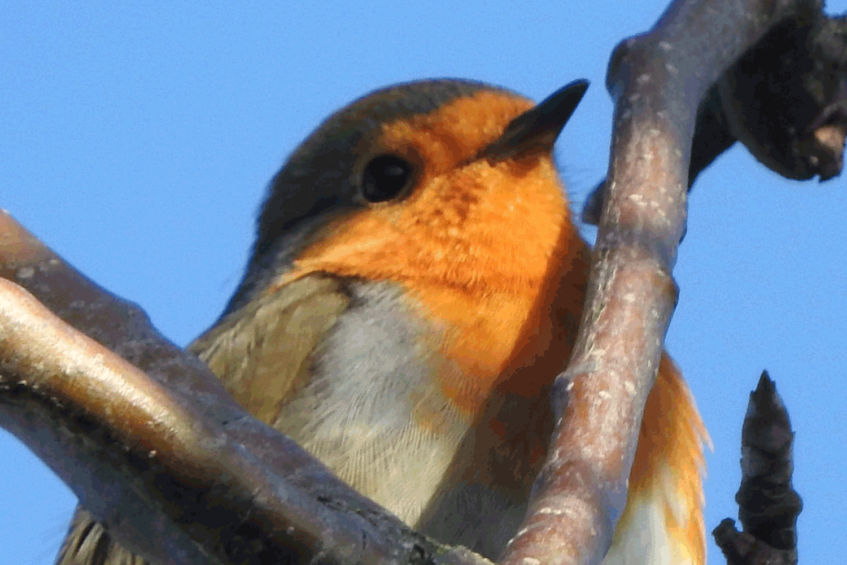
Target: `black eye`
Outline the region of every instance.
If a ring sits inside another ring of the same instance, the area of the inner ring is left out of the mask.
[[[364,171],[362,182],[362,196],[371,203],[383,202],[394,198],[403,192],[406,187],[411,183],[413,177],[411,164],[400,158],[392,155],[383,155],[375,158],[368,163]]]

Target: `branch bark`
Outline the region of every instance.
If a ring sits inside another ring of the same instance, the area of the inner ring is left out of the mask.
[[[599,564],[610,546],[612,535],[625,504],[627,484],[646,398],[655,378],[664,338],[677,297],[677,290],[671,274],[679,243],[685,231],[686,207],[690,160],[698,110],[713,84],[747,51],[779,23],[821,8],[816,2],[703,0],[674,2],[651,31],[624,41],[616,49],[609,66],[607,85],[616,103],[611,161],[605,191],[586,304],[574,353],[566,371],[557,379],[553,400],[558,423],[548,461],[537,480],[525,525],[511,543],[502,562],[511,565],[526,563]]]

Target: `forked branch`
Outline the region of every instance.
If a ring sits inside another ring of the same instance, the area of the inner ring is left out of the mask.
[[[605,555],[626,500],[626,484],[636,447],[639,427],[646,400],[655,378],[664,338],[678,294],[671,274],[684,230],[692,146],[699,109],[713,85],[770,30],[791,19],[822,18],[820,3],[804,1],[701,0],[674,2],[651,31],[624,41],[617,47],[609,66],[607,85],[616,103],[611,161],[602,204],[587,301],[574,353],[566,371],[558,378],[553,400],[558,422],[549,458],[538,479],[526,524],[511,544],[503,562],[512,565],[526,563],[597,564]],[[713,149],[716,155],[728,144],[719,139]]]
[[[461,548],[439,548],[345,486],[296,445],[241,411],[202,364],[158,336],[138,309],[107,294],[72,270],[6,215],[0,217],[0,277],[26,288],[64,324],[12,283],[0,283],[0,422],[23,440],[73,488],[85,506],[112,527],[123,545],[166,563],[241,563],[250,559],[351,563],[473,563],[482,559]],[[616,50],[609,68],[608,85],[616,101],[614,142],[587,304],[573,360],[557,381],[554,403],[559,420],[550,459],[539,477],[525,526],[507,550],[503,563],[598,564],[605,553],[626,498],[626,484],[644,404],[654,378],[677,292],[671,273],[684,229],[692,145],[700,104],[727,69],[779,23],[820,13],[816,2],[699,0],[674,2],[651,32],[625,41]],[[843,106],[834,105],[807,134],[836,148],[844,137],[817,134],[818,128],[840,124]],[[740,134],[735,130],[709,147],[715,155]],[[737,97],[730,81],[721,88]]]

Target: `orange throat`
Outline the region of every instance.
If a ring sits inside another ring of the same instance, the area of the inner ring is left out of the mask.
[[[532,102],[500,93],[483,92],[440,107],[439,111],[382,125],[378,150],[403,156],[421,165],[414,192],[399,201],[370,206],[334,220],[321,229],[279,284],[316,272],[363,280],[392,282],[404,290],[415,313],[431,325],[439,342],[428,344],[439,351],[452,367],[438,370],[443,391],[463,413],[477,413],[495,387],[510,379],[539,381],[520,383],[520,395],[538,395],[542,386],[550,383],[570,355],[570,340],[578,324],[584,292],[586,248],[570,218],[567,201],[550,150],[541,148],[497,162],[475,157],[479,150],[499,137],[508,121],[532,107]],[[532,363],[534,371],[517,371]]]
[[[315,272],[398,284],[404,289],[418,315],[433,325],[440,337],[439,350],[455,366],[441,377],[442,391],[462,412],[477,414],[492,390],[521,367],[532,364],[535,382],[526,382],[526,375],[521,377],[520,395],[534,396],[561,371],[570,353],[570,339],[579,320],[585,274],[585,247],[570,219],[566,199],[549,155],[490,165],[486,162],[470,164],[451,177],[431,183],[423,192],[393,207],[373,207],[336,220],[302,253],[283,283]]]

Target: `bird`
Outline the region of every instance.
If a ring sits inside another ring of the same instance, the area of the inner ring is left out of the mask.
[[[347,483],[423,533],[443,543],[463,545],[496,560],[520,526],[535,477],[543,465],[554,425],[550,396],[552,383],[571,355],[585,300],[591,250],[579,233],[554,156],[553,145],[587,89],[587,81],[574,81],[538,104],[508,89],[473,81],[444,79],[411,82],[374,91],[329,116],[291,155],[272,181],[257,220],[256,238],[243,278],[218,321],[188,347],[224,382],[231,395],[254,416],[297,441]],[[702,483],[707,433],[680,370],[665,352],[645,407],[625,505],[604,565],[705,565]],[[146,562],[119,545],[107,527],[79,508],[59,557],[60,565],[126,565]]]

